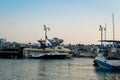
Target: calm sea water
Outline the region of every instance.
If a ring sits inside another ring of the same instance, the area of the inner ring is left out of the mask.
[[[101,70],[93,66],[93,59],[87,58],[72,58],[74,59],[60,60],[51,60],[33,59],[0,59],[0,80],[120,80],[120,72],[113,72],[109,71]]]

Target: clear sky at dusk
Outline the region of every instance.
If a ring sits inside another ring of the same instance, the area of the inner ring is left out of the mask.
[[[105,26],[106,23],[107,25],[107,39],[112,39],[112,13],[116,14],[115,15],[115,39],[120,40],[120,21],[120,0],[0,0],[0,38],[2,38],[6,37],[8,41],[12,41],[28,43],[29,42],[36,43],[38,39],[44,38],[44,32],[43,27],[44,23],[47,27],[50,27],[51,29],[48,33],[48,38],[51,38],[56,37],[64,39],[64,43],[66,44],[70,43],[74,44],[78,43],[85,44],[93,44],[100,43],[97,41],[101,38],[100,37],[99,25]]]

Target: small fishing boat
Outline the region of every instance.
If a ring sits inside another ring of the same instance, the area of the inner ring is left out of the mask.
[[[96,57],[94,61],[94,63],[95,61],[100,68],[101,68],[113,70],[120,70],[120,64],[119,60],[106,60],[102,53],[99,53]]]
[[[115,33],[114,29],[115,31],[114,26],[114,14],[112,14],[113,28],[113,40],[106,40],[106,34],[105,35],[105,40],[103,40],[102,36],[103,38],[103,30],[105,30],[105,34],[106,32],[106,25],[104,29],[101,25],[100,26],[99,30],[101,31],[101,39],[100,42],[101,40],[101,45],[97,51],[97,55],[98,54],[94,60],[94,63],[98,65],[100,67],[105,69],[116,70],[120,70],[120,61],[119,63],[120,55],[120,41],[116,40],[115,41],[115,36],[114,31]],[[112,46],[110,43],[109,46],[104,47],[103,42],[107,43],[105,42],[112,43]],[[118,60],[115,60],[116,59]]]

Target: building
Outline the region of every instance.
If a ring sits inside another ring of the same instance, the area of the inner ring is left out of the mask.
[[[1,38],[0,39],[0,49],[3,48],[5,41],[5,39]]]

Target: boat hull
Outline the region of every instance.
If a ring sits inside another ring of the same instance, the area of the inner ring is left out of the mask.
[[[116,70],[120,69],[120,66],[118,66],[112,65],[106,62],[107,61],[95,60],[96,62],[99,66],[100,67],[105,69]]]
[[[29,58],[38,59],[63,59],[67,58],[67,55],[50,55],[44,54],[46,55],[38,56],[32,56]]]
[[[60,50],[48,49],[42,50],[44,49],[33,49],[28,48],[24,49],[23,53],[27,59],[28,58],[41,59],[62,59],[71,58],[72,57],[72,53],[69,53],[71,52],[66,50],[64,51],[65,50]]]

